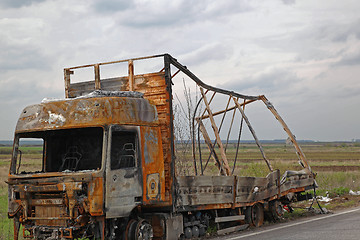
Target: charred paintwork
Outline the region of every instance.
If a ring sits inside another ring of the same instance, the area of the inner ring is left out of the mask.
[[[147,125],[156,123],[157,119],[156,109],[146,99],[138,98],[108,97],[100,97],[98,98],[89,98],[71,99],[47,102],[25,108],[21,114],[16,127],[16,132],[35,131],[41,131],[55,129],[64,129],[80,127],[83,128],[90,126],[100,126],[112,124],[133,125]]]
[[[162,202],[166,201],[165,192],[165,176],[163,154],[163,147],[159,139],[161,139],[161,133],[159,128],[149,127],[140,127],[141,131],[141,144],[143,147],[142,158],[142,162],[143,190],[143,198],[144,204],[155,204],[158,202]],[[170,205],[170,202],[167,203]]]
[[[302,173],[288,177],[279,184],[279,180],[280,176],[278,171],[274,171],[264,178],[256,177],[222,176],[209,176],[177,177],[177,206],[179,211],[187,211],[190,209],[202,210],[215,208],[217,209],[228,208],[229,206],[242,207],[252,205],[258,202],[263,202],[268,199],[277,199],[291,192],[297,192],[293,189],[304,189],[305,187],[312,186],[314,179],[313,177]]]

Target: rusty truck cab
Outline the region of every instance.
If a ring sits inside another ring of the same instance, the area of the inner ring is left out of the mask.
[[[47,101],[27,107],[22,112],[16,127],[12,159],[9,176],[9,216],[14,218],[14,231],[17,238],[21,223],[23,227],[23,236],[27,238],[43,239],[50,237],[70,239],[81,236],[95,236],[104,238],[106,219],[127,218],[137,206],[164,202],[164,168],[160,132],[156,110],[140,93],[133,92],[104,94],[97,92],[98,94],[71,99]],[[40,161],[24,158],[22,152],[22,142],[34,140],[42,144],[42,157]]]

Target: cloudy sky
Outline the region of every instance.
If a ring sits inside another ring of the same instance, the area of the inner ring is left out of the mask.
[[[2,104],[0,111],[0,140],[12,139],[16,122],[20,112],[27,105],[37,103],[46,97],[64,98],[63,77],[63,68],[77,65],[164,53],[169,53],[190,69],[206,83],[249,95],[265,94],[273,103],[299,139],[326,140],[330,141],[360,139],[360,1],[339,0],[281,0],[252,1],[234,0],[219,1],[215,0],[76,0],[0,0],[0,100]],[[262,138],[273,139],[265,134]]]

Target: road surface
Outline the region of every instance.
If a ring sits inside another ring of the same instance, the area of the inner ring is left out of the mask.
[[[247,239],[252,240],[309,240],[313,239],[320,240],[330,240],[334,239],[339,240],[360,240],[360,208],[348,210],[331,214],[321,215],[311,217],[294,222],[294,221],[286,223],[276,224],[270,226],[262,227],[255,229],[246,230],[242,232],[228,235],[221,237],[213,238],[216,239],[239,240]]]

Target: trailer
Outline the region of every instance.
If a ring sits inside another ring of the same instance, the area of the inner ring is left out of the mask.
[[[261,226],[265,215],[275,220],[283,215],[283,205],[305,199],[304,191],[316,188],[315,176],[293,134],[268,99],[264,96],[249,96],[207,85],[169,54],[152,56],[64,68],[65,99],[46,99],[40,103],[26,107],[21,113],[15,131],[13,151],[8,180],[9,190],[8,216],[14,219],[14,239],[18,239],[20,228],[25,239],[69,239],[84,238],[107,239],[169,239],[203,237],[210,226],[215,226],[219,234],[244,229],[250,225]],[[300,164],[300,169],[281,171],[273,168],[244,109],[254,102],[264,103],[283,128],[294,148]],[[268,174],[262,177],[238,175],[239,147],[244,125],[253,138],[268,169]],[[22,141],[35,140],[41,142],[43,151],[40,167],[33,169],[22,157]],[[122,76],[104,77],[106,68],[115,65],[126,66],[127,73]],[[72,75],[83,69],[93,70],[93,80],[72,81]],[[183,99],[176,94],[174,90],[179,83],[185,87]],[[135,64],[142,66],[146,73],[135,73]],[[190,88],[184,84],[185,77],[195,86]],[[177,122],[179,111],[188,116]],[[196,91],[197,95],[193,100],[188,93]],[[228,150],[230,143],[235,147],[231,155]],[[186,132],[184,139],[178,133]],[[143,62],[153,64],[150,68]],[[232,140],[235,131],[237,138]]]

